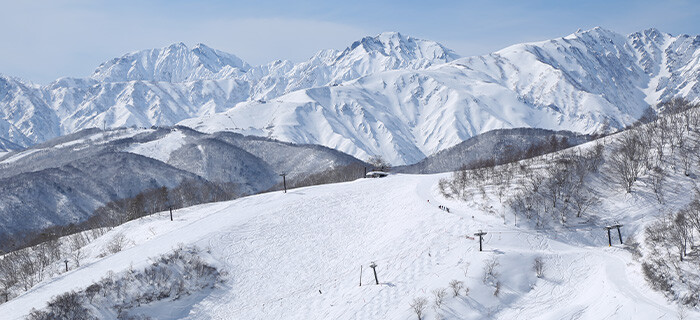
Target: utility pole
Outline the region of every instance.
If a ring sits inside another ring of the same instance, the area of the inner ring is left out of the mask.
[[[283,173],[279,175],[283,177],[284,193],[288,192],[287,191],[286,184],[286,176],[287,174],[285,173]]]
[[[609,243],[609,248],[611,245],[611,238],[610,229],[613,227],[607,226],[603,228],[606,230],[607,230],[607,232]]]
[[[173,221],[173,216],[172,207],[169,208],[170,214],[170,220]]]
[[[481,231],[483,230],[479,230],[479,232],[474,234],[474,235],[479,237],[479,250],[481,253],[482,249],[482,242],[483,236],[487,234],[488,233]]]
[[[365,165],[364,170],[364,174],[363,178],[366,178],[367,174],[367,168]]]
[[[66,272],[68,272],[68,264],[69,260],[67,259],[64,260]]]
[[[375,262],[372,262],[370,265],[371,269],[372,268],[374,272],[375,281],[378,286],[379,284],[378,279],[376,271],[376,268],[377,266]]]

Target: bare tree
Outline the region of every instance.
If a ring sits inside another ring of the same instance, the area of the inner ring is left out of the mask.
[[[442,288],[437,288],[433,290],[432,291],[434,297],[434,301],[433,299],[435,309],[439,309],[442,305],[446,296],[447,296],[447,292],[446,289]]]
[[[538,278],[542,278],[544,274],[544,263],[541,257],[537,257],[534,259],[533,266],[533,271],[535,271],[536,275]]]
[[[689,176],[691,169],[693,161],[693,155],[698,154],[698,145],[691,146],[684,144],[678,148],[679,152],[680,161],[684,171],[684,176]]]
[[[83,255],[82,247],[87,246],[87,240],[82,233],[76,233],[76,234],[69,236],[69,247],[71,252],[71,256],[73,260],[76,265],[76,267],[80,267],[80,263],[82,259]]]
[[[628,193],[630,192],[634,183],[640,174],[642,169],[642,154],[644,151],[641,147],[641,143],[638,138],[637,133],[633,131],[623,133],[619,141],[619,146],[612,155],[610,160],[612,173],[615,175],[620,183]]]
[[[691,236],[689,222],[686,218],[685,211],[681,210],[674,215],[672,221],[670,228],[671,234],[671,239],[678,249],[680,261],[684,261],[686,254],[688,243]]]
[[[375,155],[377,156],[373,156],[368,159],[368,163],[372,165],[374,168],[374,170],[383,171],[387,171],[391,168],[391,164],[385,160],[379,155]]]
[[[35,258],[28,249],[23,249],[16,252],[15,256],[17,260],[18,274],[18,279],[24,288],[25,291],[34,286],[35,282],[37,281],[36,277],[39,270],[37,266],[38,264],[35,260]]]
[[[410,305],[411,308],[417,316],[419,320],[421,320],[428,303],[427,299],[423,297],[417,297],[419,298],[414,298]]]
[[[652,169],[650,176],[650,186],[655,195],[656,198],[660,205],[664,203],[664,196],[663,189],[666,177],[664,170],[657,166]]]
[[[467,277],[470,265],[470,264],[471,263],[467,262],[462,265],[463,274],[464,272],[464,277]]]
[[[8,301],[12,288],[19,283],[18,267],[17,265],[15,256],[16,254],[11,252],[3,256],[3,259],[0,259],[0,294],[4,297],[5,301]]]
[[[497,269],[500,264],[497,257],[493,257],[486,262],[483,269],[484,273],[482,280],[483,284],[495,284],[499,275]]]
[[[493,293],[496,297],[500,296],[502,285],[501,281],[499,280],[497,280],[494,285],[494,293]]]
[[[685,211],[686,213],[686,218],[690,226],[692,226],[696,233],[700,234],[700,194],[696,193],[695,198],[687,206]]]
[[[454,279],[456,280],[453,280],[449,283],[450,287],[452,290],[455,297],[459,295],[464,286],[464,283],[461,281]]]
[[[587,186],[583,186],[573,189],[572,196],[571,194],[570,202],[576,213],[576,217],[581,217],[591,207],[599,203],[600,202],[597,198]]]
[[[116,253],[122,251],[125,246],[127,242],[126,238],[123,234],[119,233],[117,233],[108,244],[107,246],[107,250],[111,253]]]

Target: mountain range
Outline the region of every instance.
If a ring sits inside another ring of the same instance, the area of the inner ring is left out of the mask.
[[[301,63],[278,60],[262,66],[252,66],[235,56],[200,44],[190,48],[180,42],[164,48],[134,52],[101,64],[89,78],[62,78],[46,85],[38,85],[8,76],[0,76],[0,138],[24,147],[87,128],[142,127],[179,124],[210,133],[224,130],[298,143],[319,144],[345,152],[363,160],[377,154],[394,164],[411,164],[486,131],[503,128],[529,127],[589,133],[623,127],[635,121],[648,106],[676,97],[700,102],[700,36],[672,35],[651,28],[625,36],[599,27],[552,40],[514,45],[486,55],[462,58],[441,44],[392,32],[364,38],[341,50],[323,50]]]

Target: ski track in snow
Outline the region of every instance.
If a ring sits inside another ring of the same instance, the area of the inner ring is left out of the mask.
[[[470,289],[469,296],[452,297],[451,291],[440,313],[448,319],[481,319],[491,317],[502,319],[652,319],[675,317],[675,308],[667,303],[664,297],[648,288],[629,252],[617,248],[582,246],[564,242],[566,238],[504,223],[501,217],[485,214],[467,203],[442,199],[436,189],[436,181],[447,174],[424,176],[402,175],[290,190],[287,194],[272,192],[220,203],[201,205],[175,211],[175,223],[160,214],[127,223],[89,245],[97,251],[117,232],[123,233],[135,246],[44,282],[23,295],[0,306],[2,319],[21,319],[33,307],[39,307],[57,293],[85,287],[111,270],[115,272],[148,265],[148,258],[168,252],[180,243],[197,245],[211,251],[217,266],[227,274],[225,283],[214,290],[176,303],[161,303],[169,310],[145,305],[138,310],[160,319],[413,319],[409,304],[414,297],[423,296],[432,301],[431,290],[446,287],[452,279],[462,280]],[[494,256],[499,258],[503,293],[497,298],[481,280],[484,262]],[[537,280],[531,268],[535,256],[545,259],[545,277]],[[478,241],[466,238],[480,229],[489,232],[484,243],[485,252],[478,252]],[[376,285],[369,264],[376,261],[380,285]],[[430,306],[426,311],[426,318],[434,318],[435,312]],[[451,213],[437,209],[440,204],[450,207]],[[469,262],[469,273],[464,277],[463,266]],[[362,287],[360,282],[360,264],[363,268]]]

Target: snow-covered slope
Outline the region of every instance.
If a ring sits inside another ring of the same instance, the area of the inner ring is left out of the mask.
[[[0,137],[24,146],[90,127],[110,127],[184,124],[208,132],[229,130],[300,143],[317,143],[349,153],[359,158],[381,155],[395,164],[413,163],[483,132],[498,128],[531,127],[559,130],[564,129],[589,133],[607,126],[620,127],[632,123],[647,105],[677,97],[700,101],[700,36],[674,36],[650,29],[624,36],[600,27],[547,41],[515,45],[484,56],[461,58],[440,44],[395,33],[386,33],[361,39],[343,50],[323,50],[304,62],[275,61],[263,66],[250,66],[234,56],[200,45],[191,49],[182,44],[131,53],[103,64],[87,79],[60,79],[43,87],[6,77],[0,78]]]
[[[202,205],[176,211],[174,223],[165,215],[157,215],[130,222],[111,231],[84,248],[85,257],[80,268],[70,265],[71,270],[47,280],[24,294],[0,306],[0,314],[7,319],[20,319],[59,293],[83,289],[104,277],[140,269],[153,263],[153,259],[182,245],[206,248],[216,267],[227,274],[222,285],[189,299],[146,304],[126,312],[161,319],[416,319],[409,306],[413,298],[426,297],[429,302],[424,314],[425,318],[468,319],[496,318],[501,319],[601,319],[627,317],[638,319],[676,318],[677,308],[645,284],[639,265],[630,252],[616,246],[608,247],[604,231],[594,224],[551,232],[533,230],[523,221],[516,228],[509,217],[506,225],[501,217],[485,213],[476,203],[482,203],[476,197],[473,203],[447,201],[439,196],[435,184],[445,174],[426,176],[396,175],[381,179],[367,179],[346,183],[318,186],[252,196],[227,202]],[[617,197],[609,202],[619,210],[597,213],[602,216],[622,220],[627,230],[636,230],[654,215],[652,206],[639,206],[633,200]],[[447,287],[452,280],[463,281],[470,293],[453,297],[449,289],[443,305],[433,309],[433,290]],[[497,258],[496,271],[501,284],[500,293],[495,297],[492,285],[483,280],[485,264]],[[99,258],[117,235],[125,235],[128,244],[122,252]],[[538,279],[530,267],[536,257],[541,257],[545,266],[544,276]],[[479,230],[487,231],[483,252],[478,252],[478,240],[470,236]],[[375,285],[370,262],[376,262],[379,285]],[[437,208],[438,204],[450,207],[450,214]],[[484,200],[482,205],[496,205],[496,200]],[[695,311],[688,311],[689,318],[700,316]]]
[[[562,149],[592,140],[591,136],[577,134],[569,131],[555,131],[532,128],[518,128],[514,129],[500,129],[491,131],[478,135],[456,145],[433,154],[414,164],[400,167],[394,167],[392,171],[406,173],[416,173],[425,174],[458,171],[464,166],[471,168],[477,163],[492,160],[496,163],[503,163],[513,161],[515,156],[519,154],[525,154],[529,148],[533,147],[550,146],[552,137],[556,138],[558,143],[565,139],[566,144],[558,147]]]

